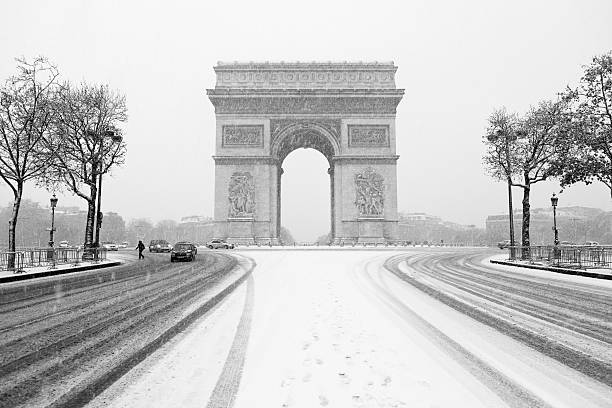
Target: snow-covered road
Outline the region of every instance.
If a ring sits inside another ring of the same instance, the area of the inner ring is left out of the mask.
[[[257,265],[251,279],[190,329],[170,342],[91,402],[90,406],[135,407],[262,407],[546,407],[611,407],[612,391],[609,387],[548,357],[428,296],[384,269],[383,264],[395,252],[370,250],[346,251],[241,251],[239,255],[253,258]]]

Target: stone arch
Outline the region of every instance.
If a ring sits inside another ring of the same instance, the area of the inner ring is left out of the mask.
[[[215,88],[206,91],[215,111],[216,123],[215,186],[215,236],[246,243],[278,243],[280,234],[280,190],[283,160],[297,148],[314,148],[325,156],[329,164],[331,207],[331,232],[335,243],[353,242],[374,243],[396,240],[398,234],[397,190],[395,118],[396,110],[405,90],[396,88],[394,77],[397,68],[392,62],[294,63],[235,63],[220,63],[214,67],[217,77]]]
[[[340,154],[340,149],[338,136],[333,134],[329,129],[316,122],[295,121],[281,128],[277,128],[272,137],[271,148],[271,157],[278,162],[280,166],[289,153],[299,148],[312,148],[317,150],[323,154],[327,159],[331,167],[333,165],[332,158]]]

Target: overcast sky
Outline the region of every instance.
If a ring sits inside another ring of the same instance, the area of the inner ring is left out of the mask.
[[[56,63],[65,79],[109,84],[127,95],[129,120],[124,132],[129,151],[126,165],[104,180],[103,211],[117,211],[126,218],[173,219],[195,214],[212,216],[214,173],[214,110],[204,92],[215,85],[213,66],[219,61],[394,61],[397,66],[396,84],[407,91],[397,110],[398,204],[400,211],[425,212],[456,222],[483,226],[487,215],[507,212],[506,186],[485,176],[482,165],[482,138],[490,111],[500,106],[522,113],[541,99],[552,98],[568,84],[577,84],[582,68],[593,56],[612,50],[612,0],[568,1],[335,1],[154,1],[19,1],[4,1],[0,29],[0,80],[15,72],[14,57],[44,55]],[[325,158],[316,151],[302,149],[291,154],[283,165],[283,221],[298,239],[312,239],[329,231],[329,180]],[[612,209],[612,203],[603,185],[571,187],[560,196],[560,206],[579,205]],[[551,193],[560,189],[553,183],[536,184],[532,192],[532,207],[548,206]],[[50,194],[28,186],[25,197],[46,203]],[[85,206],[82,199],[60,194],[60,204]],[[0,188],[0,204],[5,205],[13,196],[4,184]],[[515,204],[520,205],[520,190],[515,190]],[[304,209],[304,196],[312,197]]]

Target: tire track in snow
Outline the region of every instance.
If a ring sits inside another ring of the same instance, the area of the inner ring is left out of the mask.
[[[373,290],[377,298],[406,322],[431,341],[442,351],[458,363],[471,374],[502,399],[510,407],[532,408],[534,407],[551,408],[551,406],[534,394],[509,378],[501,372],[488,364],[434,326],[391,293],[385,285],[378,282],[369,271],[370,265],[376,262],[380,262],[378,258],[366,263],[362,276]],[[354,271],[354,278],[358,281],[358,272]],[[379,276],[383,273],[377,266],[377,272]]]
[[[247,280],[247,290],[245,302],[243,310],[232,345],[220,376],[209,400],[206,408],[229,408],[233,406],[238,390],[240,384],[250,332],[253,311],[254,297],[254,280],[251,274]]]
[[[467,303],[458,300],[441,290],[429,285],[403,273],[399,268],[399,264],[407,259],[404,254],[387,259],[384,266],[397,277],[432,297],[452,308],[474,319],[503,333],[551,358],[609,386],[612,385],[612,366],[608,360],[603,361],[583,351],[570,347],[559,342],[554,337],[550,338],[531,329],[510,323],[490,313],[485,312]],[[409,266],[420,273],[428,271],[420,268],[424,262],[418,262]]]

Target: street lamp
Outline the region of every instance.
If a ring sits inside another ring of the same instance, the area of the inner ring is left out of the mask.
[[[100,147],[92,165],[93,170],[97,167],[99,168],[98,178],[97,201],[97,210],[95,214],[95,236],[93,246],[97,249],[100,245],[99,241],[100,233],[100,229],[102,224],[103,214],[101,210],[102,173],[103,169],[103,142],[105,138],[111,139],[113,143],[119,143],[122,141],[122,137],[112,130],[106,130],[105,132],[99,133],[92,131],[87,132],[89,136],[100,139]]]
[[[56,204],[57,206],[58,199],[54,193],[50,200],[50,205],[52,210],[51,227],[49,230],[50,232],[50,236],[48,244],[49,244],[49,249],[47,252],[47,260],[50,260],[52,264],[50,268],[55,268],[55,259],[53,245],[54,247],[54,233],[55,229],[54,224],[54,215]]]
[[[505,141],[505,146],[507,170],[508,205],[509,209],[509,218],[510,240],[510,258],[514,260],[514,245],[515,247],[514,232],[513,205],[512,200],[512,193],[511,186],[512,188],[510,153],[509,142],[517,139],[516,134],[503,131],[499,128],[495,133],[487,135],[487,138],[491,143],[503,137]]]
[[[54,193],[52,197],[50,199],[50,203],[52,211],[51,225],[50,232],[49,247],[53,248],[54,244],[54,233],[55,229],[54,224],[54,214],[58,199]]]
[[[551,202],[553,209],[553,220],[554,224],[553,228],[554,232],[554,245],[557,246],[559,245],[558,231],[556,223],[556,209],[558,202],[558,198],[554,192],[551,198]]]

